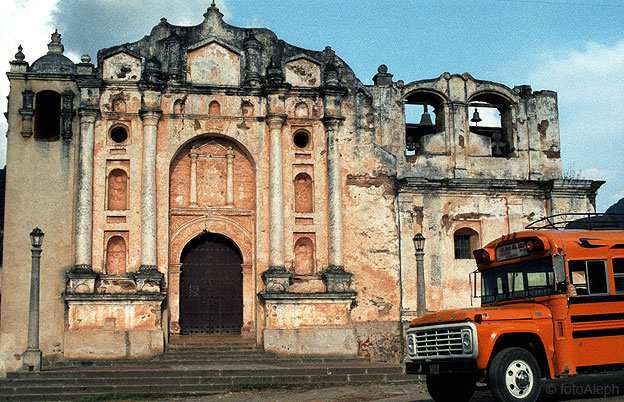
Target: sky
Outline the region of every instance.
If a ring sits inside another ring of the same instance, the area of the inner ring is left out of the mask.
[[[227,23],[235,26],[269,28],[280,38],[293,45],[319,51],[329,46],[349,65],[364,84],[371,84],[379,64],[386,64],[394,80],[413,81],[438,77],[445,72],[461,74],[467,72],[477,79],[499,82],[511,87],[528,83],[534,90],[553,90],[558,92],[562,159],[564,177],[607,181],[598,192],[597,211],[601,213],[624,196],[624,37],[624,2],[617,0],[265,0],[218,0],[217,4]],[[62,35],[66,56],[78,63],[82,54],[88,54],[95,61],[99,49],[141,39],[165,16],[173,25],[195,25],[200,23],[211,0],[3,0],[3,14],[0,18],[0,60],[6,60],[5,72],[20,43],[29,64],[46,53],[51,33],[57,28]],[[4,137],[0,135],[0,167],[6,162],[6,146]],[[8,96],[8,79],[0,79],[0,100]],[[0,119],[0,132],[6,132],[6,119]],[[6,112],[6,101],[0,103],[0,112]]]

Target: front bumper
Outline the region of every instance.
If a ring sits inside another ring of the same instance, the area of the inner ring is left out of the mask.
[[[476,360],[472,359],[455,359],[451,360],[442,360],[418,362],[406,362],[406,374],[431,374],[435,375],[440,374],[476,374],[478,371]]]

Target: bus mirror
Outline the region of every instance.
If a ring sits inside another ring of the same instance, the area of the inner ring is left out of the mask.
[[[565,269],[565,262],[564,255],[560,255],[554,254],[552,257],[553,261],[553,265],[555,281],[556,286],[557,290],[565,289],[566,280]]]

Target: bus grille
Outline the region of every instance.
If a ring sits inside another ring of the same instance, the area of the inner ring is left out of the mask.
[[[416,356],[420,357],[446,357],[459,356],[463,355],[462,344],[462,337],[461,328],[447,328],[443,329],[428,329],[424,331],[414,332]]]

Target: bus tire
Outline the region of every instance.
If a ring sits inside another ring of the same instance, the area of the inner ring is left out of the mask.
[[[491,392],[495,400],[499,402],[535,402],[540,393],[541,381],[541,374],[539,365],[535,358],[530,352],[525,349],[517,347],[512,347],[501,350],[494,358],[491,363],[488,374],[488,379]]]
[[[468,402],[472,397],[476,388],[476,379],[470,375],[449,374],[435,375],[427,374],[426,379],[426,383],[428,391],[432,399],[436,402]]]

